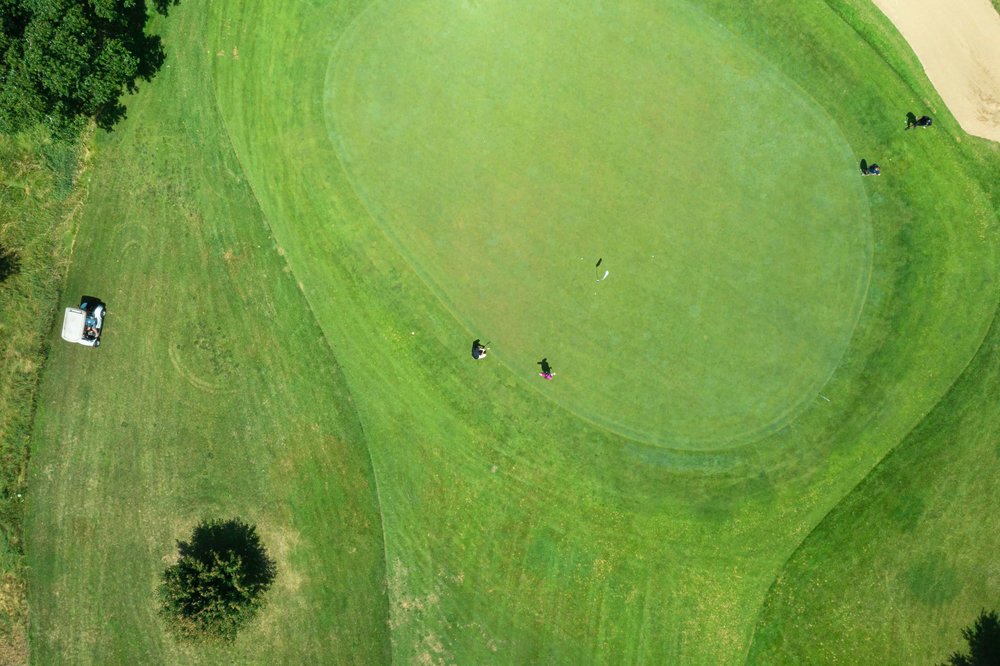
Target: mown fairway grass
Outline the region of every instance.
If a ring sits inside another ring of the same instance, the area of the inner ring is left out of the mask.
[[[381,528],[367,451],[334,356],[275,247],[213,107],[208,66],[212,60],[179,49],[158,82],[172,93],[132,107],[128,124],[99,143],[94,159],[98,171],[80,228],[65,301],[72,304],[81,293],[96,294],[109,304],[107,336],[100,350],[54,343],[38,411],[29,522],[31,581],[31,651],[36,663],[144,663],[193,660],[258,660],[262,663],[377,662],[388,656]],[[272,603],[252,638],[227,650],[191,649],[168,638],[156,614],[156,588],[160,573],[199,519],[235,515],[255,524],[281,568]],[[203,38],[180,20],[174,38],[192,43]]]
[[[98,352],[58,345],[48,366],[36,430],[30,510],[32,649],[38,663],[281,661],[477,663],[644,661],[661,663],[804,662],[857,654],[880,663],[938,659],[958,644],[959,628],[982,606],[997,605],[996,580],[950,560],[987,557],[996,544],[972,538],[996,527],[977,502],[951,504],[955,486],[973,498],[992,469],[963,465],[989,448],[996,415],[995,404],[971,401],[996,381],[988,330],[996,308],[994,150],[959,134],[902,44],[863,3],[636,2],[580,4],[571,15],[548,2],[505,16],[499,2],[450,10],[428,3],[313,6],[231,2],[176,7],[164,26],[171,61],[154,86],[134,99],[122,130],[99,140],[94,180],[67,291],[101,294],[111,306],[106,342]],[[279,560],[279,580],[265,615],[230,648],[174,644],[155,618],[154,584],[174,545],[199,517],[231,514],[255,521]],[[869,589],[851,560],[873,568],[866,574],[912,581],[910,588]],[[872,631],[862,654],[850,638],[888,616],[903,617],[897,633]],[[909,109],[937,116],[933,132],[901,132]],[[478,365],[467,356],[471,337],[494,338],[494,356]],[[886,532],[885,513],[912,517],[908,542]],[[923,518],[970,538],[928,543]],[[591,262],[603,254],[613,274],[595,297]],[[861,157],[882,163],[883,177],[853,181]],[[533,363],[547,354],[556,366],[556,382],[538,380]],[[721,427],[724,403],[744,399]],[[809,594],[820,579],[830,592],[824,600]],[[866,613],[836,612],[854,598]]]

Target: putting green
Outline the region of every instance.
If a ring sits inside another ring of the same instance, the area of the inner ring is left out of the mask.
[[[841,359],[864,298],[871,252],[867,207],[853,155],[834,123],[808,96],[731,34],[682,2],[656,8],[650,3],[443,3],[423,0],[409,3],[375,2],[355,21],[333,52],[327,80],[328,128],[355,188],[374,218],[473,336],[493,341],[494,356],[560,404],[591,421],[640,440],[676,448],[712,448],[746,441],[782,424],[815,396]],[[535,363],[544,356],[553,364],[558,381],[540,382]]]

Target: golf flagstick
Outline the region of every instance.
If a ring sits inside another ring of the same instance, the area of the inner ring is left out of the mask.
[[[598,277],[599,273],[598,269],[601,264],[603,260],[603,258],[599,258],[595,265],[595,281],[599,281]]]

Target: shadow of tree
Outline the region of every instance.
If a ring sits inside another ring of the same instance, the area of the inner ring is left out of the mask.
[[[940,666],[995,666],[1000,663],[1000,619],[996,611],[988,611],[983,610],[970,627],[963,629],[962,633],[968,645],[968,652],[955,652]]]
[[[135,75],[124,81],[125,90],[129,93],[135,93],[138,89],[136,80],[151,81],[160,70],[165,62],[166,55],[160,35],[147,34],[145,29],[149,14],[146,2],[144,0],[124,7],[119,19],[120,24],[115,30],[127,51],[137,59]],[[126,106],[116,97],[102,104],[94,114],[97,125],[103,129],[108,130],[126,117]],[[156,12],[166,17],[170,7],[179,4],[179,0],[152,0]]]
[[[164,16],[168,15],[170,7],[179,4],[180,0],[154,0],[154,6],[157,12],[158,13]]]
[[[9,251],[0,246],[0,282],[4,282],[9,277],[17,273],[20,268],[20,260],[17,254],[13,251]]]

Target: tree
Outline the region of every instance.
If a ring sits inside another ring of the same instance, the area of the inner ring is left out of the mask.
[[[254,617],[263,604],[263,596],[276,576],[275,562],[269,557],[254,527],[235,518],[230,520],[216,520],[204,521],[195,527],[190,541],[177,543],[179,555],[177,562],[164,571],[160,588],[161,612],[171,629],[183,638],[233,640],[240,629]]]
[[[1000,666],[1000,619],[995,611],[982,611],[973,624],[962,631],[964,637],[968,644],[969,653],[954,652],[942,666]]]
[[[150,80],[162,65],[165,57],[160,37],[144,33],[148,15],[145,0],[0,0],[0,132],[13,133],[41,123],[59,137],[73,137],[92,117],[101,128],[109,129],[124,116],[125,110],[119,99],[123,93],[135,91],[137,79]],[[164,14],[171,0],[155,0],[156,8]]]

